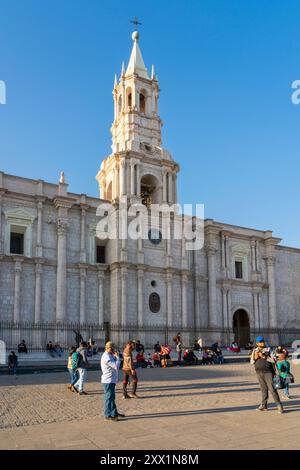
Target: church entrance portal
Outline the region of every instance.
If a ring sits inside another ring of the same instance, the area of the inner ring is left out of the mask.
[[[233,323],[234,341],[237,342],[240,347],[245,347],[248,342],[249,342],[250,338],[250,326],[249,319],[248,315],[246,311],[242,309],[238,309],[234,314],[233,319]]]

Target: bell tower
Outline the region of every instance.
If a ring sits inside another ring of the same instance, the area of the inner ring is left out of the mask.
[[[101,199],[117,202],[120,197],[126,196],[133,202],[142,202],[148,206],[152,203],[167,203],[172,204],[177,202],[176,180],[179,167],[173,160],[171,154],[166,150],[162,148],[162,122],[158,113],[159,88],[153,65],[152,64],[151,78],[144,63],[139,44],[139,31],[134,31],[132,35],[133,45],[129,62],[126,71],[123,63],[119,81],[116,76],[113,91],[114,105],[114,120],[111,128],[112,140],[112,154],[102,162],[100,170],[95,178],[99,183]]]

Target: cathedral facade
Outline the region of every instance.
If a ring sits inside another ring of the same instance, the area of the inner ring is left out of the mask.
[[[160,226],[150,228],[145,238],[119,237],[104,239],[98,237],[97,228],[99,221],[106,213],[98,213],[99,204],[112,207],[112,217],[118,218],[121,203],[149,208],[156,203],[171,208],[177,203],[177,175],[180,169],[170,153],[162,147],[162,122],[158,114],[159,88],[153,65],[151,75],[145,66],[139,46],[139,32],[133,32],[133,48],[127,69],[123,65],[120,79],[116,78],[113,91],[114,105],[114,121],[112,125],[112,152],[102,163],[96,177],[100,191],[100,199],[69,192],[63,173],[57,184],[0,173],[0,337],[12,348],[23,338],[31,348],[43,348],[48,340],[59,341],[65,346],[73,342],[74,332],[79,330],[84,337],[102,340],[109,337],[119,343],[139,337],[148,347],[158,340],[170,342],[178,331],[182,332],[183,342],[187,345],[200,336],[204,342],[218,340],[224,344],[236,339],[242,346],[257,332],[265,334],[270,342],[285,341],[283,333],[300,330],[300,250],[280,245],[281,240],[273,236],[272,232],[231,225],[208,219],[203,221],[204,245],[200,249],[187,250],[183,239],[165,238],[161,236]],[[171,212],[171,227],[179,216]]]

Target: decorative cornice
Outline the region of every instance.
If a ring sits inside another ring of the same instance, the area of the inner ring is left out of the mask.
[[[61,207],[63,208],[70,209],[74,203],[76,201],[71,200],[67,197],[61,196],[56,196],[53,200],[55,208],[57,209]]]

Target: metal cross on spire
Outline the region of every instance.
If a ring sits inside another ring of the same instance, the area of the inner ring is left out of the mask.
[[[132,22],[135,26],[135,31],[138,31],[138,25],[142,25],[142,23],[138,21],[138,19],[136,16],[133,21],[132,19],[130,22],[131,24]]]

